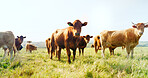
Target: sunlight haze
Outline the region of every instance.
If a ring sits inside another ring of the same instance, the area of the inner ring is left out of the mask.
[[[132,27],[132,23],[130,22],[138,23],[142,22],[144,23],[148,22],[148,9],[147,11],[148,5],[148,1],[146,0],[1,0],[0,3],[0,31],[13,31],[13,32],[15,36],[20,35],[22,35],[28,37],[24,40],[27,41],[29,40],[34,41],[45,41],[56,29],[60,29],[68,27],[67,22],[73,22],[77,19],[78,19],[82,22],[88,22],[87,26],[82,27],[82,30],[81,35],[85,35],[87,34],[95,36],[100,34],[101,31],[106,30],[120,30],[127,29]],[[148,41],[148,28],[145,28],[145,29],[144,33],[140,39],[140,41]]]

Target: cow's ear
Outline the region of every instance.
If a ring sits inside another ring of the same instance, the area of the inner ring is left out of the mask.
[[[93,38],[93,36],[89,37],[92,38]]]
[[[134,25],[131,27],[136,28],[138,28]]]
[[[23,38],[27,38],[25,37],[27,36],[23,37]]]
[[[148,28],[148,25],[143,26],[146,28],[147,26]]]
[[[47,39],[50,40],[50,38]]]
[[[74,25],[70,22],[66,23],[70,26],[72,26]]]
[[[100,39],[99,35],[97,38]]]
[[[85,38],[85,36],[81,36],[84,38]]]
[[[81,25],[84,26],[88,25],[87,24],[87,22],[85,22]]]

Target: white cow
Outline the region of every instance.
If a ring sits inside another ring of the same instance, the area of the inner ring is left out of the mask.
[[[0,49],[2,47],[3,48],[5,53],[4,52],[3,60],[5,58],[7,51],[7,49],[10,53],[10,59],[12,59],[13,53],[13,46],[14,48],[14,49],[17,53],[17,50],[15,46],[15,39],[14,35],[11,31],[8,31],[4,32],[0,32]]]

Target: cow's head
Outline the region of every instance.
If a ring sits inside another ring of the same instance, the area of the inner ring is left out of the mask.
[[[86,36],[82,36],[87,44],[88,42],[89,44],[90,38],[93,38],[93,36],[87,35]]]
[[[26,38],[26,36],[23,37],[22,34],[21,36],[17,36],[18,39],[20,43],[22,43],[24,38]]]
[[[81,31],[81,27],[84,26],[88,25],[87,24],[87,22],[81,23],[81,21],[80,20],[76,20],[72,23],[70,22],[66,23],[70,26],[73,26],[74,28],[74,36],[80,36]]]
[[[132,27],[137,29],[138,32],[136,33],[140,36],[142,36],[142,35],[144,32],[144,28],[148,27],[148,25],[146,25],[143,23],[136,23],[138,24],[134,24]]]

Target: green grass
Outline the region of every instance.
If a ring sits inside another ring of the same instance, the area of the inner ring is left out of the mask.
[[[134,51],[134,58],[131,58],[127,59],[126,57],[127,53],[126,52],[121,50],[121,48],[117,48],[115,51],[115,55],[114,56],[110,56],[108,49],[106,49],[105,56],[105,58],[102,58],[101,53],[101,51],[98,51],[97,55],[94,50],[94,48],[86,48],[85,51],[84,56],[79,56],[79,53],[77,49],[77,52],[75,61],[72,61],[73,54],[71,51],[71,59],[72,63],[70,64],[68,64],[67,59],[67,55],[65,50],[62,50],[61,57],[61,61],[58,61],[58,58],[55,57],[51,60],[45,48],[40,48],[36,51],[32,52],[32,54],[28,52],[25,52],[25,49],[21,50],[18,56],[11,62],[9,58],[11,57],[7,55],[6,59],[2,60],[1,61],[4,52],[1,49],[0,56],[0,61],[1,59],[0,66],[0,78],[10,77],[11,78],[19,78],[17,77],[27,78],[31,77],[32,78],[148,78],[148,47],[136,47]]]

